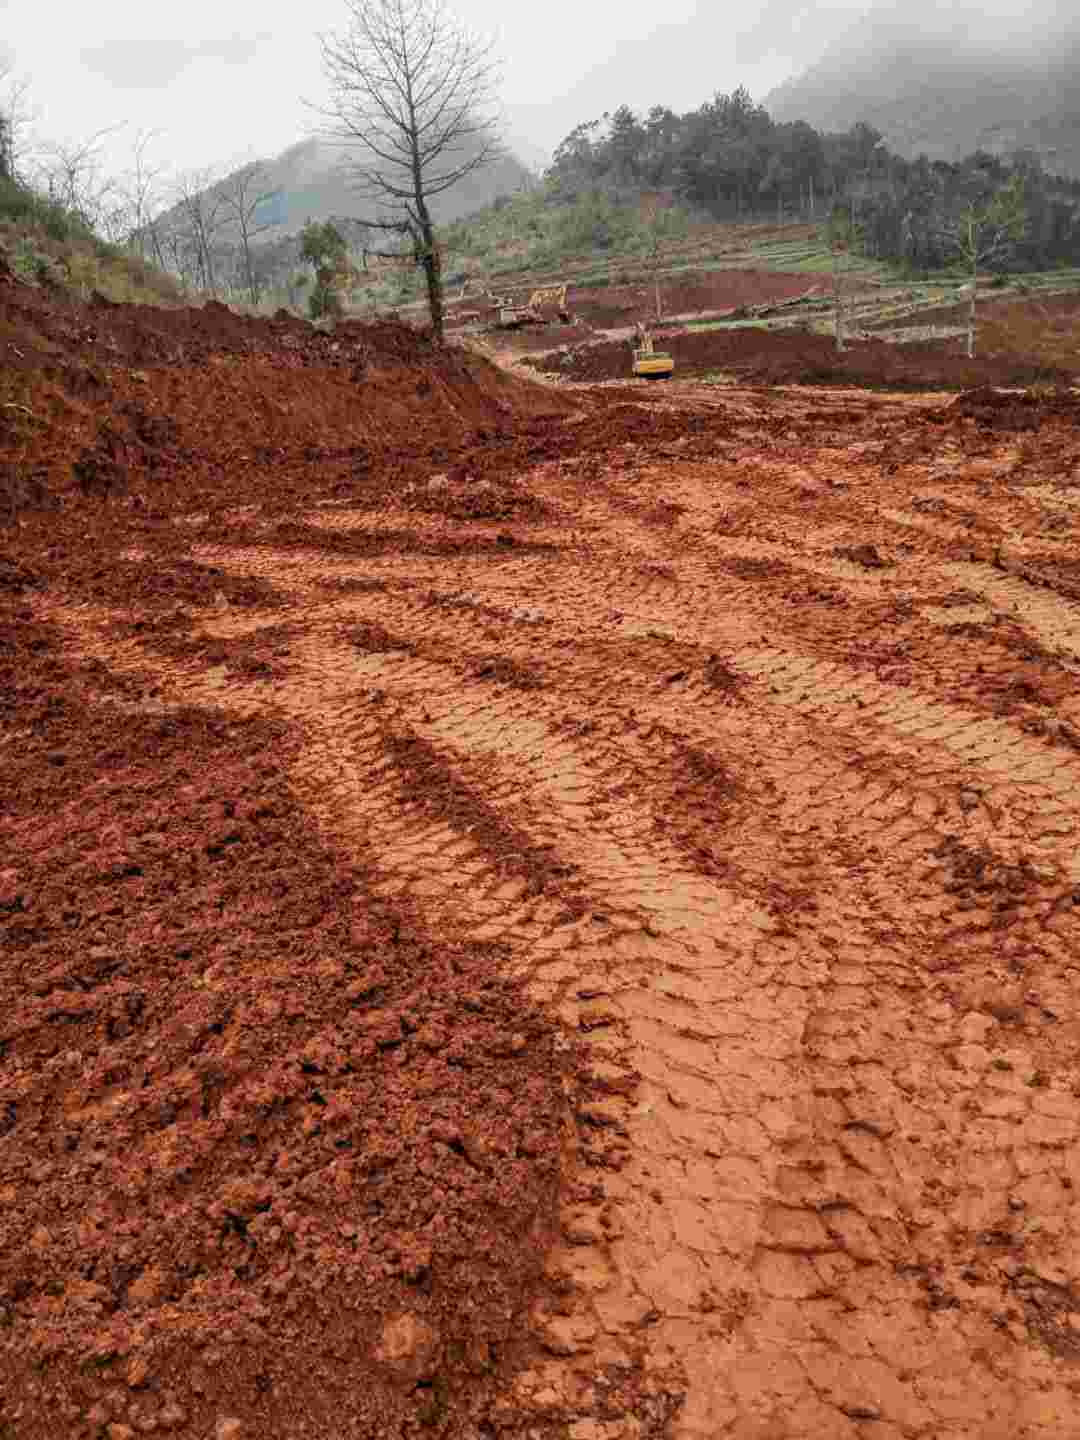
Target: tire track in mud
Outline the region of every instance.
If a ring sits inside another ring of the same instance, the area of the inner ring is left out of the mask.
[[[530,968],[538,992],[563,1001],[566,1018],[577,1027],[608,1029],[601,996],[613,1001],[646,1084],[671,1111],[648,1123],[654,1104],[646,1100],[635,1130],[635,1164],[646,1154],[661,1168],[675,1147],[685,1163],[686,1137],[680,1141],[677,1107],[700,1109],[703,1094],[712,1098],[711,1144],[728,1154],[735,1143],[747,1151],[744,1169],[761,1168],[770,1149],[763,1136],[746,1131],[743,1110],[762,1106],[753,1075],[762,1068],[761,1044],[744,1039],[759,1029],[767,1041],[771,1102],[780,1109],[791,1094],[773,1051],[784,1028],[793,1046],[801,1023],[778,999],[745,1001],[741,984],[709,985],[695,973],[715,934],[743,923],[754,936],[772,924],[763,912],[697,876],[627,808],[600,830],[586,812],[592,791],[609,789],[618,758],[603,768],[527,713],[520,696],[477,685],[463,701],[461,677],[428,664],[390,655],[362,657],[315,643],[305,676],[274,698],[307,732],[308,744],[297,778],[313,807],[346,842],[357,833],[389,878],[384,892],[418,899],[438,929],[466,925],[465,938],[505,940],[515,947],[515,964]],[[361,720],[348,696],[369,679],[403,701],[419,700],[425,715],[453,696],[455,711],[409,728],[428,733],[454,755],[457,767],[474,754],[488,769],[487,793],[497,802],[526,792],[559,839],[559,852],[584,876],[592,910],[579,926],[550,928],[566,906],[519,905],[521,885],[504,877],[443,820],[415,823],[400,806],[400,781],[387,758],[383,720]],[[597,1199],[573,1207],[564,1220],[570,1250],[553,1258],[553,1267],[578,1279],[603,1277],[593,1318],[546,1316],[548,1343],[556,1353],[574,1348],[602,1328],[628,1365],[640,1326],[662,1316],[670,1323],[720,1287],[739,1239],[728,1232],[754,1230],[754,1199],[768,1188],[767,1176],[755,1186],[745,1178],[722,1223],[700,1179],[684,1189],[668,1222],[672,1234],[624,1249],[595,1218]],[[524,1400],[559,1413],[574,1399],[579,1383],[548,1368],[522,1380]],[[588,1110],[587,1127],[624,1129],[615,1100]],[[654,1327],[653,1360],[673,1366],[682,1349],[674,1336],[665,1357]],[[607,1185],[607,1204],[634,1204],[636,1187],[631,1181],[623,1192]],[[659,969],[660,1003],[634,994]],[[602,1146],[592,1150],[602,1174],[610,1163]],[[622,1234],[637,1233],[631,1217],[618,1223]],[[603,1075],[607,1085],[622,1072],[614,1063]],[[690,1379],[701,1394],[707,1367]],[[709,1158],[701,1148],[697,1167],[709,1170]],[[753,968],[752,954],[738,961],[744,971]],[[733,1105],[733,1090],[752,1093]],[[699,1249],[692,1237],[715,1236]]]
[[[771,1188],[769,1158],[795,1099],[795,1080],[787,1071],[805,1021],[790,986],[771,996],[765,989],[777,962],[762,946],[776,922],[759,906],[691,871],[678,851],[656,837],[646,808],[620,807],[600,822],[589,801],[635,773],[617,746],[588,753],[552,731],[551,716],[537,715],[536,698],[464,683],[459,675],[428,662],[342,653],[339,663],[355,679],[357,672],[426,717],[409,724],[461,767],[477,761],[488,771],[491,796],[523,795],[563,863],[579,874],[592,910],[575,925],[546,930],[534,912],[513,909],[514,893],[494,894],[502,912],[487,916],[469,938],[508,941],[539,994],[560,1000],[565,1018],[576,1027],[609,1029],[611,1005],[641,1077],[632,1119],[612,1097],[588,1109],[583,1123],[594,1130],[632,1131],[632,1159],[624,1179],[601,1146],[597,1162],[604,1179],[604,1203],[572,1206],[563,1223],[570,1248],[553,1261],[579,1281],[593,1279],[592,1315],[549,1316],[545,1332],[554,1351],[576,1351],[602,1331],[609,1349],[621,1340],[628,1357],[643,1326],[649,1326],[653,1364],[686,1367],[692,1396],[683,1433],[710,1433],[710,1361],[700,1350],[685,1352],[686,1327],[701,1305],[728,1291],[732,1263],[750,1264],[748,1249],[761,1226],[760,1209]],[[459,859],[442,834],[419,833],[397,852],[406,871],[422,862],[427,903],[453,903],[460,882]],[[523,1392],[535,1403],[565,1407],[575,1385],[552,1365],[522,1379]],[[737,1155],[742,1176],[730,1194],[716,1184],[711,1153],[729,1165]],[[394,814],[387,827],[399,832],[409,825],[377,788],[362,807]],[[311,673],[333,675],[333,653],[321,645]],[[484,876],[470,874],[466,857],[463,872],[474,895],[485,893]],[[749,1117],[769,1110],[770,1132]],[[464,902],[470,921],[476,918],[476,901]],[[604,1074],[608,1086],[619,1073],[618,1064]],[[641,1198],[651,1170],[656,1178]],[[664,1194],[660,1211],[652,1192]]]
[[[693,1034],[677,1024],[678,1006],[666,1025],[659,1019],[656,994],[646,998],[639,1007],[626,995],[626,949],[636,950],[642,941],[622,943],[619,983],[613,997],[644,1076],[644,1095],[655,1098],[640,1099],[639,1106],[651,1115],[659,1103],[665,1113],[646,1129],[639,1119],[632,1127],[634,1163],[640,1163],[643,1173],[629,1169],[625,1205],[630,1215],[629,1225],[620,1217],[612,1227],[632,1235],[649,1234],[655,1244],[656,1216],[649,1213],[656,1201],[645,1205],[645,1215],[635,1213],[633,1205],[651,1176],[666,1169],[666,1185],[658,1188],[668,1201],[665,1214],[674,1231],[692,1237],[707,1223],[697,1214],[703,1207],[711,1224],[714,1251],[723,1258],[711,1271],[708,1263],[709,1245],[704,1246],[705,1261],[692,1243],[682,1266],[672,1265],[672,1253],[679,1248],[670,1238],[659,1249],[667,1252],[662,1266],[665,1283],[660,1290],[649,1290],[649,1255],[630,1250],[624,1258],[613,1244],[612,1253],[634,1276],[640,1275],[646,1281],[636,1292],[610,1294],[610,1273],[598,1262],[576,1255],[577,1271],[595,1280],[599,1273],[605,1285],[596,1306],[608,1329],[617,1329],[621,1316],[623,1324],[649,1319],[653,1355],[664,1356],[666,1343],[674,1355],[699,1352],[707,1335],[731,1345],[734,1332],[743,1333],[733,1317],[745,1305],[745,1297],[767,1291],[770,1286],[780,1287],[775,1298],[779,1304],[795,1281],[792,1274],[802,1275],[802,1285],[808,1285],[805,1256],[818,1253],[792,1242],[791,1233],[817,1236],[822,1255],[834,1255],[834,1266],[841,1266],[850,1242],[865,1265],[867,1248],[874,1254],[874,1245],[866,1239],[868,1201],[853,1175],[849,1132],[873,1134],[883,1123],[873,1115],[868,1121],[865,1101],[824,1130],[819,1120],[810,1131],[790,1116],[791,1085],[788,1083],[780,1096],[763,1096],[759,1090],[739,1117],[745,1133],[745,1113],[756,1114],[771,1103],[774,1128],[767,1136],[758,1136],[757,1150],[782,1155],[786,1147],[796,1151],[800,1143],[811,1143],[822,1153],[830,1142],[838,1158],[835,1194],[829,1201],[833,1241],[823,1229],[817,1207],[803,1207],[801,1211],[776,1198],[803,1175],[798,1166],[780,1170],[756,1186],[746,1177],[753,1172],[753,1156],[743,1135],[742,1150],[729,1135],[713,1154],[689,1152],[694,1165],[688,1160],[687,1125],[701,1114],[689,1118],[679,1108],[689,1083],[690,1093],[702,1096],[703,1076],[713,1080],[722,1071],[726,1101],[739,1078],[740,1061],[746,1066],[746,1054],[733,1055],[743,1037],[766,1030],[778,1039],[785,1036],[782,1020],[799,1016],[802,1032],[785,1034],[789,1054],[800,1056],[809,1039],[832,1059],[840,1043],[835,1034],[836,1017],[828,1002],[828,979],[836,968],[837,956],[827,946],[808,958],[804,941],[789,948],[789,963],[816,967],[816,984],[799,994],[803,1003],[796,1004],[791,983],[780,992],[773,1011],[766,1004],[748,1012],[740,987],[727,999],[722,1025],[711,1030],[701,1023],[708,1001],[716,1001],[717,982],[705,986],[706,999],[693,1005]],[[907,696],[894,687],[872,686],[879,703],[868,721],[894,721],[898,732],[891,747],[897,761],[910,760],[910,752],[919,747],[935,752],[935,764],[928,766],[924,787],[913,796],[905,777],[891,777],[887,768],[878,782],[877,804],[865,809],[866,784],[858,778],[846,781],[851,756],[841,754],[828,782],[818,772],[808,794],[793,783],[796,776],[806,774],[807,761],[820,767],[824,747],[820,731],[830,730],[829,719],[845,721],[853,736],[867,728],[867,718],[855,703],[862,678],[850,672],[845,677],[840,666],[815,667],[813,662],[769,652],[741,658],[746,669],[760,663],[775,688],[797,714],[802,707],[816,732],[808,742],[816,753],[803,757],[796,750],[791,765],[776,770],[786,780],[789,812],[777,827],[789,835],[815,827],[815,818],[864,813],[868,822],[860,828],[891,843],[902,865],[925,853],[941,838],[941,827],[928,824],[940,807],[932,801],[942,778],[938,747],[954,734],[961,734],[962,743],[947,754],[951,765],[982,739],[998,746],[1016,737],[1000,722],[972,735],[965,730],[974,717],[948,709],[927,715],[920,706],[919,727],[940,725],[943,712],[952,729],[945,735],[921,742],[919,733],[905,734]],[[509,748],[511,759],[527,761],[540,752],[546,736],[521,728],[522,699],[511,694],[504,703],[511,708],[506,716],[488,690],[477,696],[476,707],[467,710],[464,723],[473,732],[470,742],[489,746],[493,738],[517,733]],[[733,1416],[732,1423],[738,1424],[738,1395],[719,1386],[711,1366],[690,1375],[690,1400],[680,1422],[681,1433],[711,1434],[723,1413]],[[742,1221],[742,1245],[732,1239],[741,1230],[731,1212],[720,1226],[716,1190],[693,1191],[673,1205],[671,1172],[691,1168],[699,1188],[706,1182],[701,1177],[720,1168],[715,1162],[722,1154],[729,1168],[733,1156],[745,1167],[737,1199],[730,1200]],[[846,936],[846,953],[839,958],[846,971],[839,989],[848,1009],[859,987],[854,983],[855,957],[873,952],[876,936],[867,933],[859,902],[834,903],[832,921],[836,933]],[[395,688],[402,696],[413,694],[427,706],[437,706],[442,696],[458,696],[461,687],[459,676],[440,674],[429,663],[401,659]],[[666,987],[661,990],[664,1006],[676,1001],[687,1007],[694,999],[694,981],[700,986],[700,960],[685,957],[690,964],[680,965],[669,957],[651,956],[652,964],[666,964]],[[805,1397],[790,1433],[826,1433],[835,1420],[835,1410],[821,1400]],[[577,1346],[591,1332],[581,1321],[555,1328],[558,1348]],[[843,1398],[848,1410],[856,1417],[875,1408],[862,1391]],[[884,978],[892,978],[896,954],[886,953],[878,963],[882,978],[874,986],[880,998]],[[444,720],[436,728],[438,739],[461,750],[460,735]],[[836,898],[842,891],[843,875],[834,876],[827,886],[820,871],[815,878],[822,889]],[[773,965],[783,953],[776,940],[758,937]],[[899,1023],[899,1013],[910,1021],[910,1000],[891,1008],[887,1022]],[[587,956],[597,954],[595,947],[574,959],[569,972],[580,977]],[[719,1314],[721,1330],[703,1330],[701,1315]],[[687,1064],[687,1049],[708,1047],[697,1066]],[[817,697],[826,690],[832,714],[822,719]],[[753,946],[742,955],[745,970],[753,974]],[[383,679],[390,664],[389,657],[374,657]],[[591,1233],[586,1220],[579,1221],[578,1240]],[[871,1298],[860,1293],[860,1308],[865,1318]],[[760,1049],[755,1048],[750,1069],[761,1067]],[[775,1124],[778,1113],[787,1113],[786,1129]],[[719,1269],[725,1278],[723,1287],[712,1284]],[[677,1275],[683,1292],[672,1289],[672,1277]],[[732,1276],[741,1279],[744,1288],[731,1287]],[[804,706],[801,697],[809,692],[816,698]],[[540,1393],[552,1390],[550,1373]],[[609,1184],[608,1194],[617,1195],[619,1189]],[[718,1046],[728,1064],[719,1063]],[[790,1336],[793,1345],[801,1338],[796,1332]],[[525,703],[535,711],[536,697]],[[779,1415],[782,1406],[779,1398],[774,1401]],[[765,1401],[759,1394],[755,1403],[760,1407]],[[789,660],[787,671],[777,661]],[[941,1020],[928,1020],[928,1030]],[[657,707],[657,713],[669,714],[666,708]],[[709,1196],[712,1203],[704,1204],[702,1196]],[[744,974],[744,986],[753,982]],[[698,728],[710,731],[705,721]],[[712,1084],[703,1093],[713,1094]],[[742,1356],[740,1367],[749,1361]]]
[[[703,634],[738,672],[757,677],[768,693],[754,702],[795,710],[805,716],[826,715],[832,728],[845,728],[857,739],[871,726],[898,737],[904,754],[916,740],[932,740],[945,747],[960,766],[985,755],[986,764],[1006,765],[1014,778],[1042,782],[1067,800],[1076,780],[1075,759],[1068,750],[1049,749],[1006,720],[986,716],[877,679],[841,663],[779,649],[730,649],[735,629],[728,621],[714,620]],[[516,619],[513,632],[502,632],[502,641],[525,667],[543,651],[541,672],[557,683],[573,682],[574,673],[588,673],[590,682],[634,694],[636,704],[650,699],[639,692],[647,684],[651,692],[664,683],[663,675],[648,667],[620,671],[620,655],[609,625],[598,621],[591,627],[575,621],[560,627],[557,615],[526,606],[473,608],[474,602],[451,595],[452,611],[431,604],[433,596],[369,593],[326,604],[308,612],[309,628],[344,626],[348,619],[373,619],[391,606],[396,627],[386,643],[433,653],[445,646],[461,655],[463,635],[469,637],[465,657],[472,664],[489,651],[492,640],[491,619]],[[705,690],[694,695],[694,702],[656,712],[689,724],[705,702]],[[235,635],[259,628],[258,619],[210,625],[214,634]],[[671,610],[654,601],[653,614],[663,623],[678,619],[685,630],[685,607]],[[579,639],[568,660],[546,643],[554,639],[570,644],[576,632]],[[699,669],[708,653],[705,644],[689,647]],[[672,664],[685,663],[684,654],[676,648]],[[626,633],[625,614],[617,635]]]
[[[1076,892],[1078,757],[1011,724],[944,700],[924,675],[898,686],[822,653],[791,618],[778,630],[751,585],[725,590],[726,614],[710,603],[707,568],[724,540],[707,537],[702,560],[642,575],[582,549],[556,563],[510,565],[450,557],[394,583],[302,610],[287,676],[259,695],[286,712],[308,739],[296,780],[329,832],[378,856],[388,894],[410,895],[441,931],[505,946],[508,959],[592,1046],[594,1091],[576,1117],[579,1164],[550,1271],[568,1293],[536,1318],[550,1356],[522,1377],[505,1420],[569,1422],[574,1440],[635,1440],[655,1418],[603,1410],[602,1376],[643,1358],[669,1392],[681,1376],[687,1399],[669,1426],[674,1437],[876,1437],[1065,1436],[1080,1412],[1069,1377],[1080,1313],[1076,1088],[1080,1016],[1073,985],[1080,938]],[[361,562],[234,551],[244,573],[348,577]],[[671,532],[620,516],[613,500],[610,523],[628,530],[635,561],[670,566]],[[532,689],[475,674],[485,651],[542,672]],[[743,680],[736,696],[712,692],[700,674],[707,642]],[[733,780],[735,800],[685,773],[686,747]],[[958,579],[936,553],[912,572],[940,592]],[[237,639],[261,623],[224,614],[207,628]],[[386,625],[376,647],[348,644],[348,624]],[[855,601],[874,588],[837,565],[834,580]],[[542,894],[528,892],[540,856],[553,878]],[[450,608],[426,603],[427,584],[454,594]],[[645,651],[646,630],[674,635]]]
[[[804,1255],[804,1249],[791,1250],[790,1230],[820,1235],[822,1252],[845,1256],[844,1237],[861,1236],[868,1204],[850,1159],[851,1144],[848,1132],[872,1134],[882,1123],[873,1106],[868,1120],[866,1104],[854,1103],[853,1116],[830,1128],[849,1142],[839,1151],[841,1179],[834,1180],[835,1199],[829,1201],[834,1233],[842,1238],[829,1246],[816,1211],[799,1215],[775,1198],[783,1186],[767,1177],[755,1187],[748,1178],[757,1152],[782,1153],[786,1144],[797,1147],[799,1126],[786,1113],[786,1128],[779,1124],[779,1114],[790,1109],[791,1082],[778,1095],[757,1093],[747,1097],[734,1117],[728,1112],[728,1135],[718,1117],[710,1127],[721,1139],[712,1156],[694,1151],[687,1143],[707,1094],[715,1100],[714,1084],[719,1071],[729,1107],[732,1088],[747,1077],[739,1064],[751,1072],[761,1067],[760,1046],[747,1047],[745,1036],[769,1032],[780,1049],[772,1067],[782,1069],[784,1022],[800,1016],[804,1034],[786,1032],[789,1053],[798,1054],[808,1035],[832,1058],[841,1042],[834,1038],[835,1018],[821,984],[836,959],[825,950],[815,957],[820,972],[806,1004],[797,1007],[791,982],[776,995],[772,1008],[758,998],[756,1004],[747,1005],[742,987],[753,989],[754,953],[743,951],[741,981],[730,995],[717,994],[717,982],[701,985],[700,960],[687,955],[685,965],[673,965],[671,958],[652,954],[653,963],[665,964],[669,973],[660,1008],[655,994],[636,1005],[637,997],[624,991],[628,979],[624,946],[620,959],[620,980],[614,994],[647,1088],[641,1107],[661,1106],[664,1113],[654,1122],[633,1125],[633,1153],[643,1172],[630,1171],[628,1209],[653,1173],[668,1171],[662,1189],[666,1207],[664,1221],[679,1238],[679,1244],[669,1237],[651,1255],[629,1249],[624,1256],[617,1245],[611,1247],[617,1262],[639,1277],[639,1316],[650,1316],[653,1354],[662,1355],[666,1329],[673,1330],[672,1347],[675,1354],[698,1351],[703,1343],[702,1325],[688,1319],[696,1307],[711,1315],[716,1307],[729,1325],[732,1305],[738,1307],[740,1290],[731,1286],[733,1271],[750,1294],[774,1284],[783,1290],[795,1283],[789,1272],[803,1273],[803,1285],[809,1284],[802,1261],[790,1257]],[[734,1405],[732,1396],[719,1393],[710,1367],[702,1367],[700,1374],[691,1373],[690,1400],[681,1425],[684,1433],[708,1433],[725,1408]],[[705,1184],[704,1175],[722,1168],[729,1173],[734,1159],[744,1166],[737,1197],[727,1196],[737,1215],[729,1210],[722,1225],[718,1217],[724,1209],[714,1188],[682,1194],[683,1203],[674,1202],[671,1169],[681,1167],[694,1171],[697,1188]],[[854,982],[854,957],[865,949],[873,952],[872,938],[858,931],[858,906],[836,904],[834,920],[837,931],[846,935],[848,973],[841,988],[848,1007],[857,988]],[[633,1297],[607,1294],[597,1302],[608,1329],[635,1317],[633,1309],[626,1310]],[[768,1135],[758,1135],[756,1147],[746,1140],[747,1115],[756,1115],[769,1106],[774,1127]],[[616,1221],[632,1234],[645,1233],[656,1243],[656,1215],[635,1215],[631,1207],[630,1218]],[[927,849],[926,817],[890,814],[885,806],[884,820],[906,820],[918,839],[915,849]],[[701,1238],[703,1225],[712,1236],[712,1245],[702,1243],[703,1254],[685,1255],[681,1266],[673,1258],[690,1237],[690,1252],[699,1250],[692,1237]],[[693,1035],[680,1034],[678,1004],[689,1007],[695,999],[695,990],[704,990],[691,1009]],[[821,1428],[825,1423],[825,1411],[803,1406],[801,1424]],[[769,963],[765,974],[772,974],[778,957],[777,941],[758,936]],[[662,1253],[663,1285],[650,1290],[649,1286],[657,1253]],[[489,727],[504,731],[508,723],[503,716],[490,717],[490,699],[485,707]],[[706,1045],[708,1052],[697,1066],[687,1064],[687,1053]],[[718,1000],[724,1011],[722,1022],[709,1024],[709,1001],[716,1007]],[[849,1410],[873,1409],[865,1395],[850,1400]],[[818,793],[819,806],[829,801],[840,811],[844,794],[823,797]],[[796,793],[792,810],[806,821],[807,806]],[[440,689],[428,679],[420,688],[424,697],[438,695]],[[534,754],[543,737],[518,735]],[[795,947],[789,958],[806,966],[805,947]],[[820,1149],[829,1138],[817,1123],[814,1143]],[[678,1108],[687,1104],[687,1093],[697,1098],[689,1118]],[[582,964],[590,964],[588,949],[573,965],[580,979]],[[706,1260],[713,1246],[721,1259],[710,1268]],[[770,1198],[775,1212],[767,1222],[761,1216]],[[888,955],[879,963],[887,976],[891,965]],[[675,1013],[658,1018],[658,1009],[667,1006]],[[860,1307],[865,1317],[870,1301],[864,1294]],[[841,876],[835,876],[830,889],[835,896]],[[880,1107],[882,1086],[878,1084],[875,1105]],[[453,739],[444,726],[441,739]],[[705,1075],[712,1081],[702,1094]],[[733,1240],[742,1231],[743,1245]],[[733,1123],[741,1138],[730,1133]],[[794,1428],[790,1433],[815,1433]],[[729,941],[737,955],[739,945]],[[776,1235],[767,1226],[780,1227]],[[718,1271],[724,1280],[718,1289]],[[723,1166],[714,1163],[723,1155]],[[737,959],[732,964],[739,975]],[[580,1327],[572,1335],[580,1338]]]

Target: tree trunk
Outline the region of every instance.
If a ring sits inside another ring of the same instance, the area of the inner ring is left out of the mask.
[[[245,219],[241,217],[240,225],[245,274],[249,298],[252,305],[257,303],[257,294],[255,286],[250,246],[250,240]]]
[[[444,302],[441,259],[432,222],[425,206],[417,205],[420,215],[421,237],[424,248],[423,263],[427,288],[427,296],[433,336],[436,342],[442,344],[444,337]]]
[[[973,266],[969,302],[967,352],[968,358],[974,358],[975,354],[976,295],[977,285],[977,264]]]
[[[839,268],[840,252],[835,249],[833,260],[834,301],[835,305],[835,331],[836,349],[839,354],[845,350],[843,327],[843,314],[840,269]]]
[[[158,234],[155,222],[151,221],[149,224],[149,234],[151,239],[152,251],[160,268],[163,270],[167,269],[166,261]]]

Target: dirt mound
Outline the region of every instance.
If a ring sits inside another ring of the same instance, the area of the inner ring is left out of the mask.
[[[496,521],[542,508],[497,466],[474,482],[469,456],[567,408],[558,398],[397,324],[345,325],[326,335],[294,319],[248,320],[217,306],[167,312],[70,301],[12,283],[0,291],[0,329],[20,368],[5,372],[0,453],[11,544],[0,555],[0,714],[4,729],[0,882],[0,1190],[34,1193],[4,1213],[0,1268],[0,1421],[28,1437],[161,1430],[201,1437],[236,1415],[264,1437],[291,1435],[296,1413],[320,1432],[379,1436],[464,1425],[504,1382],[523,1308],[537,1293],[555,1207],[567,1052],[555,1053],[553,1024],[501,977],[501,950],[429,932],[408,902],[386,903],[370,863],[328,848],[294,782],[295,734],[279,720],[247,720],[209,704],[163,705],[153,670],[125,671],[115,657],[131,644],[171,665],[215,668],[229,683],[266,685],[288,674],[291,629],[273,624],[226,642],[199,628],[220,616],[272,615],[288,594],[257,575],[236,576],[185,554],[207,525],[225,535],[230,513],[280,509],[327,492],[377,504],[408,489],[415,509]],[[72,658],[67,635],[38,620],[29,604],[63,594],[111,617],[102,658]],[[515,554],[516,538],[491,532],[490,549]],[[445,488],[415,488],[435,471],[449,476]]]
[[[289,504],[309,493],[312,467],[318,465],[323,485],[343,495],[402,485],[469,454],[491,434],[510,433],[520,418],[564,411],[559,397],[516,380],[477,356],[434,346],[429,336],[396,323],[343,323],[331,335],[293,318],[255,319],[235,315],[220,304],[167,312],[100,301],[86,308],[17,284],[0,290],[0,333],[22,368],[5,375],[0,416],[0,515],[88,498],[124,498],[129,507],[156,517],[179,509],[221,509],[243,487],[258,492],[262,505]]]
[[[1018,431],[1037,430],[1043,420],[1051,417],[1080,422],[1080,398],[1066,391],[1029,391],[1021,394],[1004,393],[985,385],[960,394],[949,408],[953,416],[977,420],[980,427],[991,430]]]
[[[498,347],[516,354],[526,354],[553,351],[563,347],[588,343],[596,337],[596,330],[586,322],[571,326],[553,325],[527,326],[517,330],[499,332],[497,338]]]
[[[5,286],[0,304],[0,336],[8,340],[14,368],[32,368],[43,358],[101,364],[150,365],[194,363],[212,354],[248,355],[286,350],[296,352],[302,363],[347,364],[366,359],[417,364],[433,356],[431,335],[391,321],[374,322],[342,321],[331,330],[319,328],[281,309],[272,318],[241,315],[216,300],[197,306],[166,308],[116,303],[96,292],[87,305],[64,293],[18,284]]]
[[[721,371],[755,383],[865,385],[901,390],[962,389],[988,385],[1029,385],[1040,382],[1070,383],[1072,374],[1023,357],[977,357],[971,360],[946,348],[944,343],[898,347],[879,340],[852,341],[844,353],[838,354],[830,337],[787,330],[766,331],[750,327],[668,334],[663,344],[675,357],[678,376],[686,377]],[[606,342],[522,362],[540,371],[580,381],[626,378],[630,370],[630,351],[627,342]]]

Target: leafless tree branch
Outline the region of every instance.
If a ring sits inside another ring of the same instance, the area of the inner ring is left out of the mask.
[[[221,200],[225,212],[236,225],[240,239],[246,282],[251,303],[256,305],[260,296],[252,261],[251,242],[254,237],[267,229],[272,222],[266,221],[260,223],[257,218],[259,208],[280,193],[280,188],[269,187],[264,167],[255,160],[234,173],[221,187]]]
[[[382,212],[372,224],[376,228],[410,235],[426,275],[432,326],[438,339],[443,335],[443,293],[440,256],[430,203],[469,175],[503,154],[493,115],[496,69],[491,45],[474,39],[449,14],[442,0],[346,0],[347,24],[342,32],[321,36],[323,67],[330,87],[330,104],[320,112],[328,125],[326,133],[349,148],[356,157],[348,167],[355,192]]]
[[[30,147],[29,128],[35,117],[30,101],[30,82],[26,77],[16,76],[11,64],[0,67],[0,128],[3,132],[3,156],[0,162],[0,173],[5,168],[11,178],[21,179],[30,161]]]
[[[226,219],[222,195],[216,187],[216,177],[210,169],[187,171],[177,179],[177,196],[183,219],[181,240],[186,243],[189,264],[193,270],[199,287],[217,296],[214,242]]]
[[[115,125],[102,128],[84,140],[67,142],[51,141],[41,147],[41,157],[36,166],[35,181],[52,199],[77,216],[90,228],[113,238],[123,201],[118,181],[105,172],[101,152],[102,143],[122,127]]]

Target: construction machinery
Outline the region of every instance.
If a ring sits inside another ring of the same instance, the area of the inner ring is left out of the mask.
[[[543,323],[542,317],[530,307],[505,305],[499,308],[497,321],[499,328],[508,329],[515,329],[525,325]]]
[[[634,376],[655,379],[669,378],[674,370],[674,358],[669,352],[656,350],[652,337],[644,326],[638,325],[636,334],[637,344],[633,351],[633,359],[632,372]]]
[[[532,311],[539,312],[543,306],[552,306],[556,311],[560,320],[567,324],[571,323],[571,317],[567,308],[567,291],[568,287],[565,283],[560,285],[540,288],[534,291],[528,300],[528,308]]]
[[[499,296],[487,289],[484,293],[491,304],[495,307],[497,315],[496,323],[499,329],[515,329],[528,324],[543,324],[543,317],[530,305],[521,306],[514,304],[512,297],[506,296]]]

